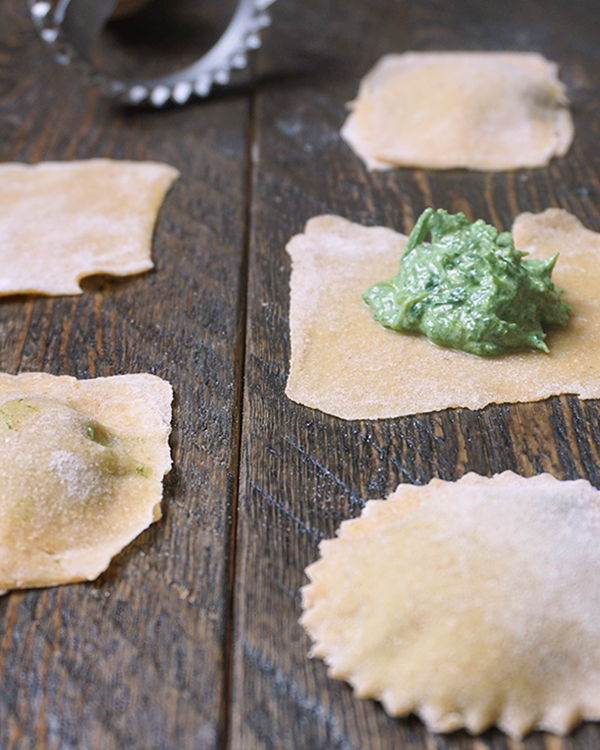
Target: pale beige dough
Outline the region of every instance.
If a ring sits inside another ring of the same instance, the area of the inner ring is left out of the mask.
[[[600,397],[600,236],[584,227],[576,217],[561,209],[549,209],[539,215],[521,214],[512,225],[516,246],[534,258],[546,258],[558,251],[560,255],[552,277],[557,286],[565,290],[563,299],[573,308],[567,328],[550,330],[546,340],[551,353],[523,351],[488,359],[436,346],[423,337],[390,331],[372,320],[372,312],[362,300],[362,293],[372,284],[395,276],[407,237],[385,228],[366,228],[335,216],[316,217],[308,222],[304,234],[293,237],[287,248],[292,258],[290,314],[291,360],[286,393],[290,399],[345,419],[378,419],[458,407],[478,409],[490,403],[533,401],[568,392],[586,399]]]
[[[564,86],[558,79],[558,66],[536,53],[492,52],[410,52],[384,56],[361,82],[357,99],[349,105],[352,110],[340,134],[371,169],[388,169],[394,165],[435,169],[463,167],[478,170],[502,170],[543,166],[555,155],[565,155],[572,141],[574,130]]]
[[[0,594],[9,589],[48,586],[95,578],[108,567],[112,557],[161,516],[162,479],[171,466],[168,438],[170,432],[172,389],[168,382],[149,374],[126,375],[86,380],[36,373],[15,376],[0,373],[0,577]]]
[[[358,697],[380,699],[389,715],[419,714],[430,730],[445,732],[464,727],[476,734],[495,724],[517,739],[535,727],[563,735],[582,719],[600,720],[600,493],[584,480],[560,482],[546,473],[529,479],[508,472],[489,478],[468,474],[456,484],[435,479],[425,487],[401,485],[386,501],[368,501],[359,519],[343,522],[336,539],[320,543],[321,558],[305,570],[311,582],[302,590],[303,608],[301,623],[315,642],[311,654],[324,659],[332,677],[349,681]]]
[[[179,174],[176,169],[168,165],[150,162],[133,162],[94,158],[88,161],[46,162],[34,166],[12,163],[0,164],[0,294],[37,293],[52,295],[81,295],[79,282],[83,277],[99,273],[120,276],[135,274],[152,269],[151,242],[157,214],[167,191]]]

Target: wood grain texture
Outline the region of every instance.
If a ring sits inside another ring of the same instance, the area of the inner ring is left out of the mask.
[[[239,93],[199,106],[155,112],[127,112],[114,108],[85,86],[75,72],[55,65],[35,33],[23,0],[5,0],[0,9],[0,161],[31,161],[96,157],[152,159],[175,165],[181,172],[160,213],[153,243],[154,272],[122,280],[97,277],[86,281],[83,296],[56,298],[14,296],[0,302],[0,370],[14,373],[34,370],[85,377],[149,371],[171,381],[175,394],[172,446],[174,468],[166,479],[163,506],[165,517],[131,544],[95,584],[11,594],[0,599],[0,746],[3,750],[88,748],[96,750],[222,747],[224,732],[230,565],[231,511],[237,476],[240,291],[243,278],[249,115],[249,95]]]
[[[384,497],[400,482],[425,483],[435,476],[454,481],[469,470],[487,475],[509,469],[528,476],[546,470],[561,478],[586,477],[598,487],[598,404],[566,395],[535,404],[494,405],[477,412],[461,409],[392,420],[345,422],[286,400],[284,392],[289,357],[288,286],[290,265],[283,246],[314,214],[333,213],[367,225],[384,225],[409,232],[422,209],[429,205],[463,212],[507,230],[518,212],[561,205],[579,216],[589,228],[600,229],[597,195],[600,169],[597,141],[600,68],[600,48],[596,37],[600,14],[597,3],[530,0],[494,4],[468,0],[457,4],[436,0],[328,2],[306,0],[301,10],[290,0],[274,5],[277,33],[260,60],[266,73],[285,60],[288,76],[266,82],[256,93],[253,179],[243,433],[236,565],[231,747],[237,750],[268,750],[286,747],[302,750],[387,750],[402,748],[582,748],[600,744],[599,726],[587,723],[565,740],[536,733],[522,743],[512,742],[495,729],[474,740],[462,731],[446,736],[430,736],[417,719],[393,720],[375,702],[355,700],[346,684],[328,679],[323,662],[306,660],[309,642],[299,625],[299,588],[307,581],[301,571],[317,557],[319,540],[332,536],[342,519],[358,516],[367,498]],[[407,50],[500,49],[535,50],[559,62],[574,103],[577,134],[571,153],[545,169],[499,174],[402,170],[370,174],[337,135],[346,115],[344,104],[355,95],[359,78],[386,52]]]
[[[508,468],[527,476],[546,470],[561,478],[585,477],[600,488],[600,405],[567,395],[534,404],[496,405],[477,412],[460,409],[393,420],[345,422],[287,401],[284,392],[289,357],[288,306],[289,261],[283,246],[314,214],[336,213],[361,223],[409,230],[426,205],[463,211],[507,229],[518,212],[560,205],[576,213],[588,227],[600,231],[600,53],[598,0],[511,0],[494,4],[476,0],[280,0],[271,8],[274,21],[257,60],[255,85],[178,110],[125,112],[106,103],[71,70],[54,66],[32,28],[24,0],[5,0],[0,7],[0,162],[105,157],[162,160],[183,172],[160,212],[153,247],[156,271],[123,281],[99,277],[87,280],[81,298],[10,297],[0,301],[0,371],[68,373],[82,378],[148,370],[172,381],[175,391],[172,471],[165,482],[164,519],[131,544],[96,583],[8,594],[0,599],[0,750],[431,750],[586,750],[600,745],[600,727],[586,723],[565,740],[537,733],[519,744],[492,730],[476,740],[461,732],[446,736],[429,735],[417,719],[392,720],[376,702],[355,700],[346,684],[328,679],[323,663],[306,659],[309,641],[297,622],[304,567],[316,558],[319,540],[333,536],[342,519],[358,516],[367,498],[386,496],[399,482],[423,484],[435,476],[451,481],[471,470],[488,475]],[[409,49],[513,49],[538,51],[559,62],[574,105],[577,133],[570,155],[544,169],[502,174],[400,170],[370,175],[339,137],[347,102],[355,95],[359,78],[386,52]],[[165,39],[155,64],[166,64],[181,41],[184,60],[198,29],[179,25]],[[124,20],[107,42],[134,41],[133,64],[150,62],[148,48],[137,44],[135,25]],[[177,16],[191,0],[172,3]],[[162,12],[156,2],[144,21]],[[225,5],[211,9],[216,24]]]

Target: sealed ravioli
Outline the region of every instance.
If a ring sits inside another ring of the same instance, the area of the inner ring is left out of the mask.
[[[470,474],[455,483],[434,480],[424,487],[402,485],[385,501],[369,501],[359,519],[343,522],[336,539],[320,543],[321,559],[306,569],[311,583],[304,588],[302,623],[314,642],[312,655],[325,659],[332,677],[349,681],[359,698],[379,698],[390,715],[418,714],[432,731],[451,731],[463,727],[476,734],[495,724],[516,738],[535,728],[563,734],[581,719],[600,719],[600,493],[584,480],[561,482],[546,474],[527,479],[508,472],[488,478]]]
[[[81,293],[80,280],[86,276],[97,274],[123,276],[140,273],[152,269],[151,242],[157,214],[167,191],[179,173],[175,168],[165,164],[94,159],[89,161],[47,162],[33,166],[11,163],[0,165],[0,294],[37,293],[52,295],[73,295]]]
[[[372,311],[361,298],[367,287],[395,275],[407,240],[406,236],[382,227],[367,228],[330,215],[310,219],[303,234],[293,237],[287,248],[292,258],[290,315],[291,359],[286,394],[295,401],[346,419],[377,419],[461,407],[477,409],[491,403],[533,401],[568,392],[584,398],[600,398],[600,306],[597,290],[600,285],[600,235],[583,227],[577,218],[560,209],[550,209],[538,215],[522,214],[512,225],[516,248],[529,253],[528,258],[547,259],[559,252],[552,278],[558,288],[566,290],[562,298],[572,309],[566,328],[549,330],[545,339],[550,352],[518,351],[502,356],[484,358],[435,345],[422,337],[386,329],[372,319]]]
[[[141,374],[84,380],[35,373],[16,376],[0,373],[0,590],[54,585],[95,578],[108,567],[111,558],[161,515],[162,481],[171,464],[168,440],[170,429],[172,390],[170,384],[153,375]]]
[[[350,104],[352,111],[342,130],[342,135],[370,169],[387,169],[393,166],[402,166],[444,169],[463,167],[479,170],[503,170],[546,165],[552,156],[566,154],[573,137],[573,124],[566,102],[565,88],[558,78],[558,66],[536,53],[494,52],[410,52],[385,56],[361,81],[357,100]]]

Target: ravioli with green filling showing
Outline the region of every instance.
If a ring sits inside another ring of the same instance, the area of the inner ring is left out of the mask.
[[[164,381],[152,375],[129,375],[83,381],[41,374],[0,375],[0,589],[42,586],[96,578],[108,565],[111,558],[153,521],[159,519],[163,477],[170,466],[169,446],[171,387]]]

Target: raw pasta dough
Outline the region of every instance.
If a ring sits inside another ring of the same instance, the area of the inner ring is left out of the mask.
[[[600,493],[584,480],[561,482],[547,474],[525,479],[509,472],[489,478],[468,474],[456,484],[435,479],[425,487],[402,485],[385,501],[369,501],[359,519],[343,522],[336,539],[320,543],[321,559],[306,569],[311,583],[302,590],[304,612],[300,621],[315,642],[311,654],[325,659],[332,677],[349,681],[359,698],[379,698],[390,715],[418,714],[432,731],[452,731],[463,726],[475,734],[494,724],[516,738],[535,727],[563,734],[581,719],[600,719]]]
[[[152,268],[151,241],[157,214],[166,193],[179,173],[172,166],[150,162],[135,162],[96,159],[88,161],[48,162],[33,166],[12,163],[0,165],[0,295],[35,292],[50,295],[81,295],[79,282],[83,277],[99,273],[122,276],[140,273]]]
[[[573,124],[566,102],[565,88],[557,78],[558,66],[536,53],[484,52],[411,52],[386,56],[362,79],[357,100],[350,104],[352,111],[341,132],[342,136],[371,169],[387,169],[394,165],[435,169],[462,167],[479,170],[503,170],[546,165],[552,156],[566,154],[573,137]]]
[[[0,373],[0,594],[7,589],[46,586],[95,578],[109,566],[110,559],[161,515],[162,480],[171,463],[168,441],[170,429],[172,390],[170,384],[153,375],[141,374],[86,380],[35,373],[16,376]]]
[[[600,235],[584,228],[577,218],[562,210],[552,208],[538,215],[521,214],[512,226],[516,246],[534,258],[546,258],[557,252],[561,252],[552,277],[557,287],[565,290],[564,300],[573,308],[567,328],[549,331],[546,341],[551,353],[524,351],[488,359],[436,346],[424,338],[388,330],[372,320],[371,312],[360,296],[372,284],[395,275],[407,237],[382,227],[366,228],[335,216],[316,217],[308,222],[304,234],[293,237],[287,248],[292,258],[290,317],[291,339],[291,363],[286,393],[290,399],[345,419],[378,419],[458,407],[477,409],[491,403],[541,400],[555,394],[572,393],[585,399],[600,396]]]

